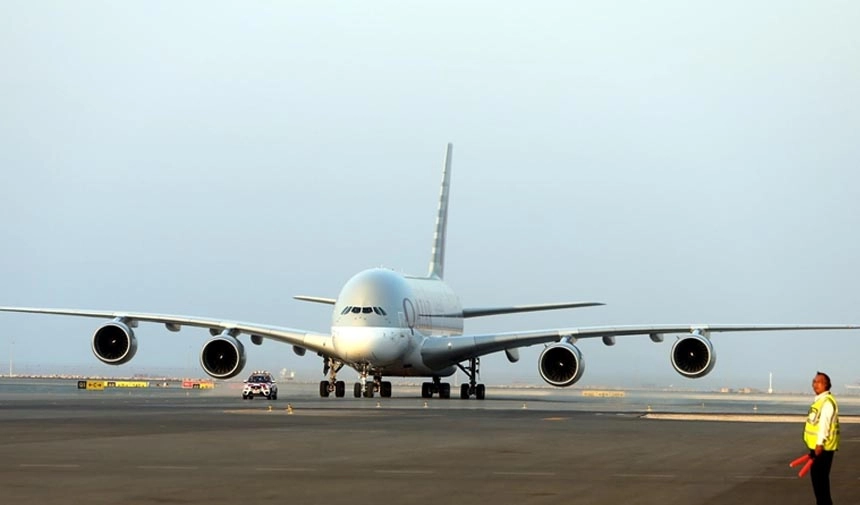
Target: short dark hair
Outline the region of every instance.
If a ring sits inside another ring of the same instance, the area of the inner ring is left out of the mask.
[[[821,375],[826,381],[826,386],[827,390],[831,390],[831,380],[829,376],[825,373],[818,371],[817,370],[817,375]]]

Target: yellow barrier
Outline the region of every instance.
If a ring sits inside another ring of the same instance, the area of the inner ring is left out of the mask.
[[[105,381],[93,380],[82,380],[77,382],[77,389],[92,390],[98,390],[100,391],[105,389]]]
[[[108,381],[105,387],[122,388],[148,388],[151,384],[147,381]]]
[[[582,390],[582,396],[591,397],[599,397],[614,398],[625,397],[626,392],[622,391],[613,391],[591,390]]]
[[[186,389],[215,389],[215,383],[211,381],[201,380],[193,380],[187,379],[182,382],[181,388]]]

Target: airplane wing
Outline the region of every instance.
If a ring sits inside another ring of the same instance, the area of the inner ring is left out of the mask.
[[[190,316],[111,311],[65,309],[17,307],[0,307],[0,312],[34,313],[110,319],[121,319],[133,327],[135,322],[148,322],[165,324],[169,331],[178,331],[183,326],[201,327],[209,329],[211,334],[216,335],[226,330],[267,338],[326,355],[331,355],[333,348],[331,335],[303,330],[241,322]]]
[[[297,295],[292,298],[297,300],[304,301],[333,305],[336,303],[336,299],[332,298],[311,296],[301,295]]]
[[[421,354],[426,364],[439,367],[456,364],[465,360],[505,350],[509,350],[544,343],[557,342],[563,339],[577,340],[583,338],[605,338],[606,343],[615,342],[609,339],[619,336],[648,335],[655,342],[661,342],[664,334],[687,334],[696,333],[706,336],[710,333],[723,332],[785,331],[800,330],[843,330],[860,329],[859,325],[744,325],[696,324],[676,325],[641,325],[585,327],[485,334],[465,335],[447,337],[427,338],[422,347]]]
[[[533,305],[524,305],[504,307],[468,308],[464,308],[462,317],[467,318],[514,313],[540,311],[573,308],[589,307],[594,306],[601,306],[606,304],[599,302],[564,302],[562,303],[541,304]]]

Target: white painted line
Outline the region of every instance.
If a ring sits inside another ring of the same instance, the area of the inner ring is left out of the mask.
[[[144,465],[135,467],[138,469],[153,470],[197,470],[200,468],[196,466],[179,466],[157,465]]]
[[[670,474],[641,474],[625,473],[623,474],[614,474],[613,477],[626,478],[645,478],[668,479],[672,479],[676,478],[676,475]]]
[[[554,476],[558,474],[554,472],[493,472],[494,475],[520,476]]]
[[[427,470],[375,470],[375,473],[388,474],[432,474],[436,473],[435,471]]]
[[[78,464],[19,464],[19,467],[26,468],[78,468],[81,466]]]
[[[300,468],[278,467],[258,467],[253,470],[258,471],[283,472],[312,472],[317,470],[308,468]]]
[[[753,476],[737,475],[732,478],[738,479],[753,480],[751,479],[772,480],[796,480],[799,478],[796,476]]]

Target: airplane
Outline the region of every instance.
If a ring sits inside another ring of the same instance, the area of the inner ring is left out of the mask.
[[[359,272],[347,281],[336,298],[298,295],[297,300],[331,305],[333,309],[329,333],[212,318],[135,312],[19,307],[0,307],[0,311],[60,315],[111,319],[95,330],[91,340],[92,353],[102,362],[113,366],[127,363],[135,356],[138,346],[134,331],[140,322],[164,324],[168,331],[179,332],[184,326],[207,328],[212,338],[201,348],[200,365],[214,379],[228,379],[240,374],[246,362],[245,348],[239,336],[248,336],[253,344],[260,345],[267,339],[291,345],[296,355],[304,356],[309,350],[323,359],[323,374],[328,378],[319,382],[320,397],[345,397],[347,384],[336,376],[345,365],[359,373],[352,392],[355,397],[392,396],[392,384],[383,377],[425,377],[421,390],[422,398],[451,398],[450,383],[441,381],[461,369],[469,380],[461,385],[460,398],[484,400],[487,388],[478,381],[481,356],[503,351],[510,362],[519,361],[519,348],[541,344],[545,346],[538,359],[539,376],[548,384],[558,387],[570,387],[583,376],[585,365],[582,353],[576,345],[579,339],[600,338],[607,347],[615,344],[617,336],[646,336],[656,343],[663,342],[665,334],[678,335],[670,351],[670,361],[675,371],[685,378],[701,378],[713,370],[717,358],[710,337],[711,333],[804,330],[848,330],[860,328],[854,325],[758,325],[692,324],[577,327],[464,335],[464,319],[494,315],[598,306],[604,303],[587,301],[493,307],[464,307],[452,289],[444,281],[445,256],[453,145],[448,143],[444,159],[441,188],[428,273],[422,276],[405,275],[386,268],[372,268]]]

